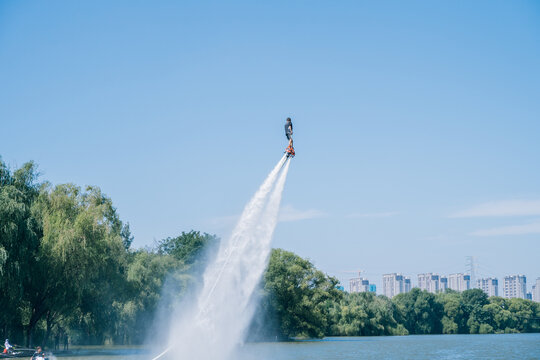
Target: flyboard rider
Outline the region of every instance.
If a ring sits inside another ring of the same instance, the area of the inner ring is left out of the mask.
[[[294,157],[295,153],[293,145],[293,137],[292,139],[293,131],[293,126],[292,121],[290,117],[289,116],[286,120],[284,128],[285,128],[285,134],[288,140],[289,140],[289,144],[286,150],[287,157]]]

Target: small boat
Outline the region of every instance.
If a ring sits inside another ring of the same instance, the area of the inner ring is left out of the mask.
[[[5,353],[0,353],[0,359],[19,358],[27,358],[32,357],[36,350],[32,349],[18,348],[19,349],[14,349],[9,352]]]

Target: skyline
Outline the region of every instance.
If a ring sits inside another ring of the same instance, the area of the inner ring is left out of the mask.
[[[348,286],[348,272],[361,268],[368,273],[400,272],[411,275],[430,271],[445,274],[465,271],[464,256],[474,255],[494,278],[519,272],[534,280],[540,275],[538,256],[540,252],[540,142],[540,68],[540,5],[533,1],[510,3],[485,1],[453,4],[409,3],[327,2],[255,4],[247,2],[212,3],[163,1],[158,4],[101,1],[79,4],[63,1],[5,2],[0,3],[0,157],[13,168],[33,159],[43,174],[41,180],[99,186],[113,201],[123,221],[131,223],[135,247],[152,246],[152,242],[193,229],[227,238],[245,203],[286,147],[282,124],[287,116],[293,117],[296,152],[285,187],[281,216],[272,245],[310,259],[319,268]]]
[[[468,272],[463,272],[443,274],[435,272],[428,272],[416,274],[415,275],[398,272],[391,273],[385,273],[380,275],[381,278],[387,275],[400,275],[410,280],[412,288],[416,287],[420,288],[418,277],[422,275],[430,274],[448,279],[449,276],[454,275],[465,275],[469,276]],[[471,284],[471,289],[478,288],[478,281],[492,279],[499,280],[499,277],[489,276],[476,276],[474,285],[472,279],[470,280]],[[339,284],[346,289],[350,282],[350,281],[360,279],[368,280],[372,284],[376,284],[372,281],[372,277],[361,274],[357,275],[359,276],[349,278],[349,282],[345,284]],[[532,292],[532,288],[535,284],[535,280],[540,279],[540,275],[531,279],[532,281],[527,282],[527,293]],[[502,279],[509,277],[522,276],[526,276],[522,274],[512,273],[513,274],[508,274],[502,277]],[[379,294],[383,290],[377,286],[377,293]],[[412,280],[416,279],[416,281]]]

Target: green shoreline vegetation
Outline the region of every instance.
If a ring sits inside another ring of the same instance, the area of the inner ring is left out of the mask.
[[[38,182],[37,166],[30,161],[12,172],[0,158],[0,319],[0,335],[14,343],[29,346],[40,344],[51,347],[67,338],[71,344],[142,344],[160,309],[171,307],[175,299],[187,294],[201,282],[202,271],[219,240],[216,236],[192,230],[157,242],[153,247],[138,249],[130,247],[133,240],[128,224],[121,221],[111,199],[94,186],[83,189],[72,184],[54,185],[47,182]],[[540,332],[540,303],[519,299],[488,298],[481,290],[475,289],[460,293],[452,291],[436,294],[416,289],[390,299],[370,293],[349,294],[336,289],[338,281],[315,268],[311,262],[285,250],[274,248],[260,288],[260,303],[249,332],[251,340],[271,339],[316,338],[327,336],[375,336],[379,335],[497,333]]]

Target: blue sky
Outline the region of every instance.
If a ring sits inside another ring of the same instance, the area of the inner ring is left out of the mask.
[[[98,184],[113,200],[123,220],[131,224],[137,247],[151,245],[156,240],[194,229],[226,236],[242,208],[280,156],[285,146],[283,119],[293,117],[297,155],[291,167],[283,201],[282,221],[277,227],[273,244],[311,259],[321,269],[345,282],[360,268],[379,287],[382,273],[401,272],[413,277],[422,272],[451,273],[465,271],[465,255],[477,256],[480,274],[491,277],[524,272],[530,285],[540,274],[540,4],[535,1],[465,1],[443,2],[415,1],[302,1],[244,2],[158,1],[24,2],[7,0],[0,3],[0,156],[13,168],[31,159],[38,163],[44,178],[54,183]]]

